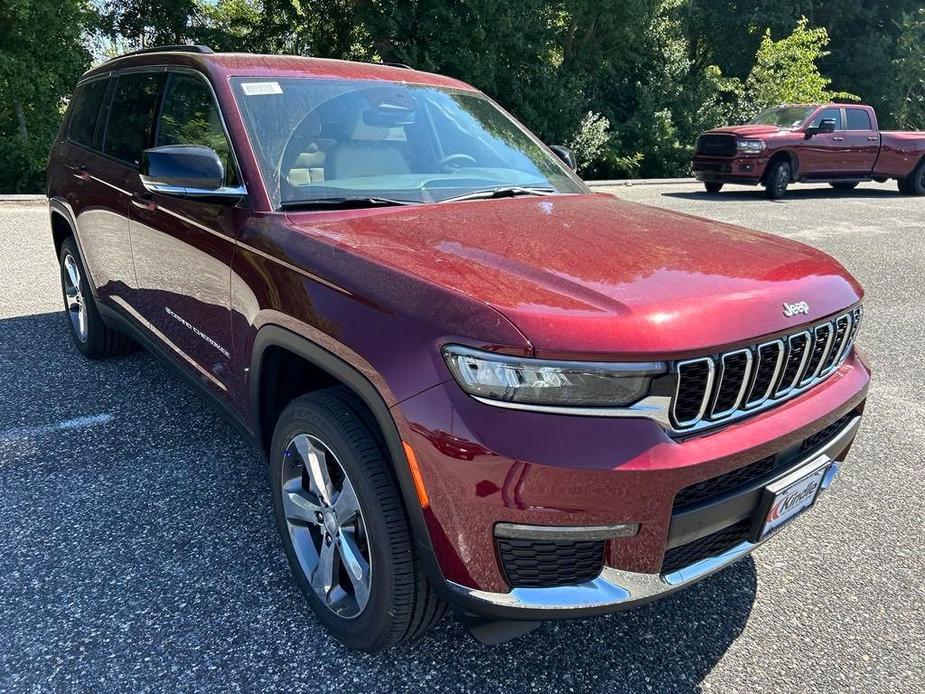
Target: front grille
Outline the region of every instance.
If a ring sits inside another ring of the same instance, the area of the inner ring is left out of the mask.
[[[738,418],[795,396],[816,384],[833,372],[850,351],[862,311],[858,308],[779,340],[750,346],[725,353],[678,362],[674,365],[675,395],[672,405],[673,426],[677,432],[694,431]]]
[[[506,580],[511,587],[547,587],[580,584],[594,579],[601,573],[603,566],[604,541],[561,541],[497,538],[497,546]]]
[[[739,487],[745,486],[755,480],[765,476],[774,470],[776,457],[772,455],[733,471],[684,488],[675,496],[674,508],[677,509],[721,495]]]
[[[802,441],[798,451],[768,456],[746,466],[683,488],[676,496],[674,501],[673,512],[689,506],[707,501],[738,489],[746,487],[776,471],[782,471],[793,465],[795,461],[809,451],[814,450],[826,443],[841,431],[856,414],[854,410]]]
[[[748,540],[751,529],[751,518],[746,518],[733,525],[694,541],[668,550],[663,558],[662,573],[670,573],[689,566],[694,563],[710,557],[718,556],[727,550],[744,541]]]
[[[842,430],[855,415],[854,411],[845,415],[835,422],[804,440],[801,445],[801,453],[814,450],[830,440],[835,435]]]
[[[737,150],[736,139],[734,135],[714,134],[704,134],[699,137],[697,141],[696,150],[696,155],[727,157],[735,156]]]

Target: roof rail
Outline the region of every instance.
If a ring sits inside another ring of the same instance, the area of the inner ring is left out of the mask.
[[[131,56],[153,53],[168,52],[182,52],[204,54],[213,54],[214,52],[210,47],[203,45],[164,45],[140,49],[119,55],[115,59]]]

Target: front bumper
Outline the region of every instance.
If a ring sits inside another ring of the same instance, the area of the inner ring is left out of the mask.
[[[554,415],[501,409],[476,402],[450,380],[396,405],[393,411],[403,439],[414,449],[430,503],[423,511],[432,549],[446,588],[443,595],[467,612],[503,619],[543,619],[601,614],[634,606],[695,582],[752,551],[757,543],[744,541],[683,565],[667,560],[674,547],[754,512],[754,489],[736,489],[737,502],[722,497],[709,502],[700,516],[679,512],[674,501],[683,489],[733,473],[769,456],[787,454],[786,467],[774,470],[777,477],[804,463],[798,454],[806,440],[846,418],[851,422],[819,452],[815,447],[804,455],[843,458],[856,431],[869,383],[869,370],[855,350],[825,382],[789,401],[714,431],[681,440],[672,438],[651,420]],[[588,529],[638,525],[638,533],[606,539],[602,568],[594,579],[547,587],[519,587],[508,582],[498,543],[498,528],[503,525]],[[778,477],[759,479],[762,486]]]
[[[749,185],[756,185],[762,180],[769,158],[762,156],[751,155],[730,158],[708,157],[696,156],[692,162],[693,173],[696,179],[705,182],[739,183]]]
[[[450,582],[450,587],[468,607],[478,613],[509,616],[513,615],[525,619],[540,619],[587,616],[629,609],[693,584],[726,567],[749,554],[764,541],[743,541],[715,556],[708,557],[675,571],[661,574],[640,573],[605,567],[597,578],[579,585],[548,587],[520,587],[497,593],[478,590]],[[857,433],[862,417],[857,415],[822,449],[807,456],[792,466],[791,471],[806,468],[826,467],[827,471],[822,483],[821,492],[828,488],[839,469],[839,465]]]

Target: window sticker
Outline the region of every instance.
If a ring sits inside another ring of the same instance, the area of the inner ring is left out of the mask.
[[[273,81],[271,82],[266,81],[262,82],[251,82],[241,83],[242,89],[245,95],[249,96],[266,95],[281,94],[284,92],[278,82]]]

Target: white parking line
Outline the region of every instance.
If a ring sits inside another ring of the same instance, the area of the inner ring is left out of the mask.
[[[53,424],[9,429],[0,433],[0,442],[6,442],[19,439],[30,438],[62,430],[71,430],[87,428],[104,424],[113,419],[113,414],[103,413],[103,414],[84,416],[66,420]]]

